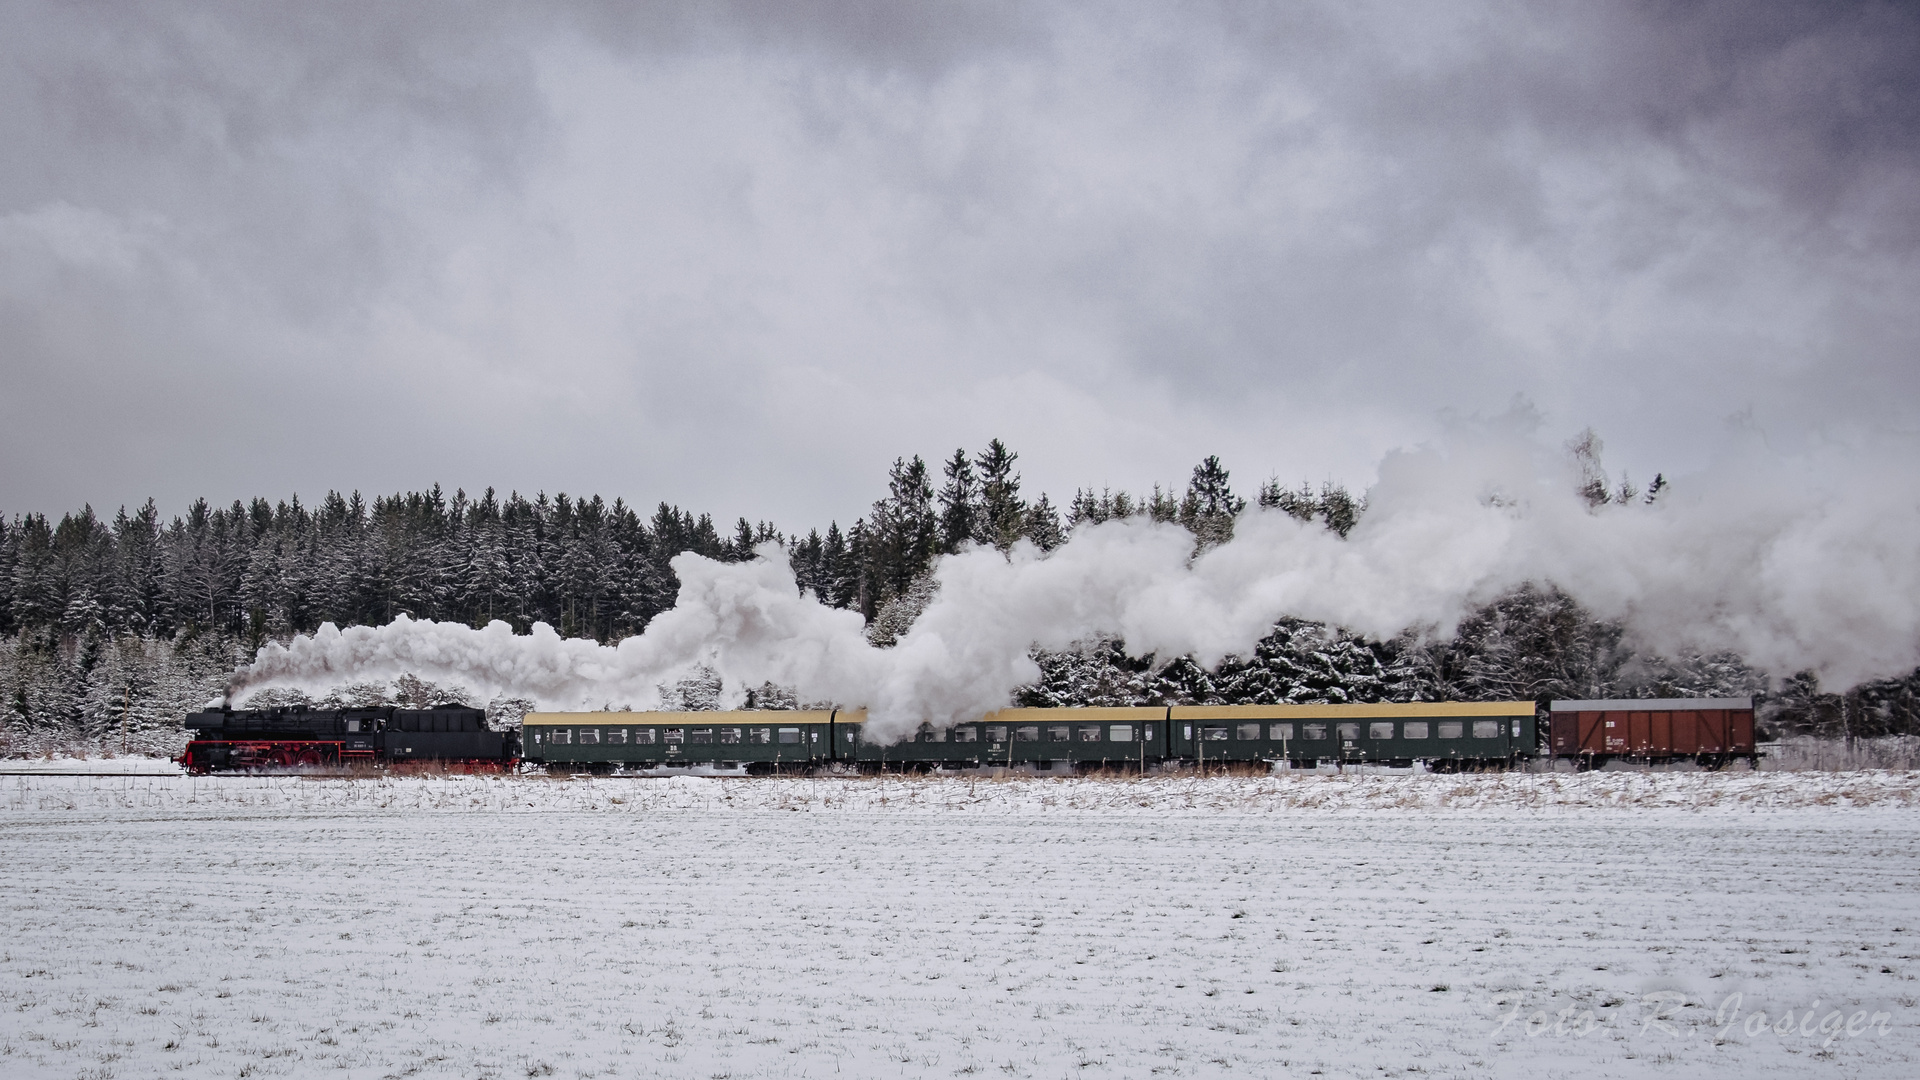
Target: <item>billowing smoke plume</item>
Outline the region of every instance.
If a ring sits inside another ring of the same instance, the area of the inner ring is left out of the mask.
[[[484,629],[400,619],[382,628],[333,629],[267,648],[235,682],[236,700],[263,686],[323,687],[408,673],[557,709],[656,708],[664,685],[704,664],[731,686],[788,685],[803,699],[866,707],[880,733],[903,733],[924,720],[950,721],[1005,706],[1015,688],[1038,677],[1030,648],[1060,649],[1094,634],[1118,635],[1133,654],[1194,655],[1204,666],[1251,649],[1281,615],[1327,622],[1382,639],[1413,627],[1444,635],[1473,608],[1526,581],[1557,584],[1601,617],[1621,620],[1641,648],[1731,650],[1777,675],[1809,669],[1840,685],[1920,666],[1920,474],[1906,468],[1864,469],[1860,452],[1778,459],[1754,437],[1738,438],[1718,465],[1671,487],[1660,499],[1590,506],[1565,455],[1525,436],[1523,416],[1458,434],[1444,446],[1397,452],[1384,461],[1365,514],[1347,539],[1277,511],[1247,511],[1230,542],[1197,555],[1187,530],[1134,517],[1084,528],[1049,555],[1020,544],[1009,554],[981,548],[940,560],[937,595],[895,647],[870,646],[861,617],[800,595],[783,553],[771,545],[753,563],[723,564],[685,553],[672,562],[682,584],[676,607],[615,647],[561,638],[543,624],[521,637],[497,621]],[[1895,466],[1915,459],[1904,451],[1887,457]]]

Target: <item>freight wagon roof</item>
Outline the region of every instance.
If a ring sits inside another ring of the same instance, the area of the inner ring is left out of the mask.
[[[1172,709],[1172,718],[1176,720],[1294,719],[1393,717],[1462,717],[1529,716],[1535,714],[1535,704],[1527,701],[1497,701],[1493,702],[1431,702],[1352,704],[1197,706],[1177,706]]]
[[[1576,712],[1741,710],[1751,710],[1753,706],[1751,697],[1734,698],[1707,698],[1596,700],[1554,700],[1549,707],[1551,712]]]
[[[684,711],[527,713],[521,722],[527,726],[617,726],[640,725],[667,726],[772,725],[823,724],[828,723],[831,713],[823,710],[739,710],[735,711]]]

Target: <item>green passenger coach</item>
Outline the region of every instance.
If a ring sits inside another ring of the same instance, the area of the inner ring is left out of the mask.
[[[559,771],[669,773],[673,770],[757,774],[812,770],[828,765],[862,772],[1002,769],[1061,774],[1096,769],[1147,770],[1156,767],[1376,764],[1405,767],[1424,761],[1432,771],[1501,769],[1535,755],[1538,730],[1533,702],[1512,702],[1002,709],[973,721],[947,725],[921,724],[898,740],[871,739],[863,710],[531,713],[522,721],[525,760]]]
[[[1287,762],[1296,767],[1311,768],[1320,763],[1375,763],[1406,767],[1423,760],[1434,771],[1499,768],[1535,754],[1537,735],[1536,706],[1529,701],[1313,705],[1175,706],[1170,711],[1173,750],[1182,758],[1201,764],[1262,761]]]
[[[807,770],[828,760],[832,711],[708,711],[665,713],[645,712],[531,713],[523,719],[523,742],[526,758],[556,768],[593,772],[700,769],[765,774],[792,769]]]
[[[944,726],[924,724],[902,741],[889,743],[864,739],[864,713],[841,713],[835,724],[835,757],[865,771],[994,768],[1016,767],[1041,772],[1065,773],[1101,768],[1147,768],[1166,759],[1168,708],[1163,707],[1021,708],[1000,710],[973,722]]]

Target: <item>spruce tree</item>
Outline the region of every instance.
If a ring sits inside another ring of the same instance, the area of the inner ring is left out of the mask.
[[[1246,501],[1234,495],[1229,484],[1229,473],[1221,464],[1217,456],[1209,455],[1195,469],[1178,511],[1178,521],[1195,535],[1201,548],[1211,547],[1232,540],[1234,519],[1245,509]]]
[[[975,540],[980,530],[979,524],[984,512],[980,487],[971,462],[963,448],[956,450],[943,466],[945,481],[939,495],[941,533],[940,552],[950,554],[956,552],[965,544]]]
[[[823,543],[822,559],[824,578],[821,599],[831,606],[843,609],[856,606],[859,598],[861,572],[858,558],[851,550],[836,521],[832,521]]]
[[[898,458],[890,472],[888,497],[876,502],[868,519],[868,574],[873,584],[875,604],[880,604],[906,593],[914,581],[931,566],[941,543],[940,524],[933,507],[934,496],[925,462],[916,455],[911,461]]]
[[[974,459],[981,485],[981,511],[974,539],[1004,551],[1025,533],[1028,522],[1027,506],[1020,496],[1020,475],[1012,470],[1018,456],[996,438]]]
[[[1050,551],[1064,542],[1065,534],[1058,514],[1050,502],[1048,496],[1044,494],[1028,509],[1026,524],[1023,535],[1043,551]]]

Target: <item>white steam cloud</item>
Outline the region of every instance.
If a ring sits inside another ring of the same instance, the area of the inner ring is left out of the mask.
[[[1020,544],[1009,554],[977,549],[940,560],[937,595],[893,648],[870,646],[861,617],[800,595],[783,553],[771,545],[749,564],[722,564],[688,553],[672,561],[682,583],[676,606],[616,647],[562,638],[544,624],[522,637],[498,621],[483,629],[401,619],[381,628],[321,629],[316,635],[269,647],[235,680],[235,700],[266,686],[323,690],[347,683],[412,675],[559,710],[659,707],[661,688],[704,664],[734,688],[770,683],[794,688],[801,698],[867,707],[877,735],[904,734],[922,721],[949,722],[1007,705],[1015,688],[1038,677],[1029,648],[1062,648],[1097,633],[1118,635],[1132,654],[1193,655],[1205,666],[1250,649],[1282,615],[1324,621],[1381,638],[1415,627],[1446,635],[1473,608],[1526,581],[1557,584],[1601,617],[1621,619],[1642,648],[1731,650],[1775,675],[1811,669],[1832,685],[1903,672],[1920,665],[1920,477],[1906,452],[1879,455],[1889,468],[1866,468],[1860,448],[1816,451],[1789,461],[1766,450],[1757,434],[1738,434],[1717,466],[1677,483],[1658,502],[1587,506],[1565,454],[1527,436],[1528,414],[1458,432],[1443,446],[1397,452],[1384,460],[1366,512],[1347,539],[1279,512],[1251,510],[1239,519],[1234,540],[1195,557],[1187,531],[1137,518],[1083,528],[1049,555]]]

